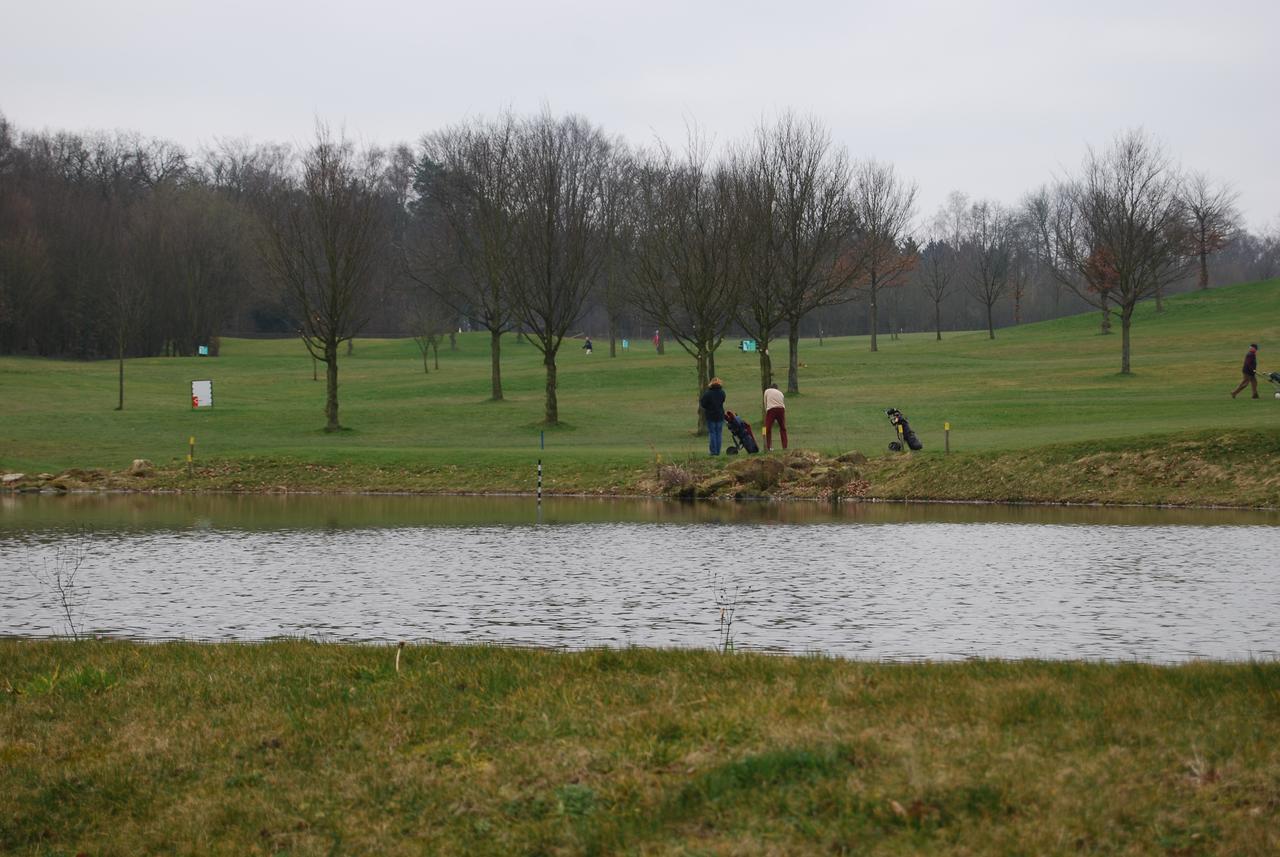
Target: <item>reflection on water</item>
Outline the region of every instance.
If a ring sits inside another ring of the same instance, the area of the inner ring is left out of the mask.
[[[0,497],[0,634],[42,635],[62,632],[55,603],[30,573],[77,524],[91,527],[89,556],[83,568],[85,626],[98,633],[144,638],[257,639],[279,635],[358,640],[423,639],[580,647],[594,645],[715,646],[718,614],[709,579],[718,573],[742,592],[734,634],[739,647],[881,658],[1045,657],[1134,658],[1162,661],[1280,656],[1280,521],[1274,514],[1024,507],[863,505],[835,510],[819,504],[670,504],[648,501],[548,501],[539,527],[532,502],[524,498],[86,496],[69,498]]]

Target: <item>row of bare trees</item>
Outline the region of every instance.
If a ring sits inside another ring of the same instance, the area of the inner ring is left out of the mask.
[[[369,328],[415,336],[424,357],[461,326],[488,330],[492,364],[490,396],[502,399],[502,337],[516,331],[540,350],[546,372],[545,421],[558,422],[557,359],[564,341],[585,323],[607,327],[612,355],[619,337],[656,327],[691,356],[700,390],[715,373],[715,354],[730,334],[756,340],[762,387],[775,380],[774,343],[787,341],[787,390],[800,392],[800,334],[870,332],[872,350],[903,328],[945,330],[984,324],[993,339],[998,325],[1097,307],[1107,333],[1113,313],[1121,318],[1122,372],[1130,369],[1130,329],[1136,304],[1192,282],[1207,288],[1210,256],[1245,280],[1280,273],[1280,236],[1254,236],[1239,229],[1232,191],[1200,174],[1186,174],[1143,132],[1124,133],[1105,149],[1088,153],[1081,167],[1011,206],[954,193],[926,223],[917,220],[916,187],[884,162],[851,160],[817,120],[788,113],[719,148],[693,130],[683,147],[632,148],[580,117],[543,114],[470,120],[427,135],[416,148],[360,149],[323,126],[305,149],[225,141],[194,158],[174,145],[130,135],[19,134],[0,117],[0,351],[119,359],[121,408],[125,355],[190,353],[230,327],[294,333],[326,368],[326,425],[339,428],[337,382],[342,345]]]

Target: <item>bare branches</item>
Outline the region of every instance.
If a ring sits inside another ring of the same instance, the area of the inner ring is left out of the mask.
[[[1217,184],[1202,172],[1194,172],[1185,177],[1180,193],[1192,230],[1191,236],[1194,252],[1199,261],[1198,285],[1201,290],[1209,287],[1207,257],[1224,248],[1230,244],[1239,228],[1240,216],[1235,206],[1239,194],[1229,184]]]
[[[799,393],[798,372],[799,327],[801,319],[818,308],[843,302],[851,298],[850,285],[863,273],[856,253],[849,254],[857,226],[856,211],[850,200],[851,169],[846,153],[833,145],[828,130],[814,118],[802,120],[786,112],[771,133],[776,151],[778,188],[775,221],[779,234],[779,298],[788,329],[789,354],[788,373],[788,393]]]
[[[914,255],[903,252],[915,211],[916,185],[899,178],[891,165],[868,159],[855,167],[853,178],[853,209],[858,231],[856,242],[843,263],[861,274],[855,282],[868,299],[870,309],[871,351],[877,351],[878,315],[878,298],[881,290],[900,285],[915,263]]]
[[[921,263],[916,272],[916,277],[923,291],[934,304],[934,315],[936,339],[941,341],[941,304],[948,295],[955,280],[959,261],[956,249],[944,240],[935,239],[928,244],[920,254]]]
[[[964,235],[964,247],[966,287],[970,294],[985,307],[990,340],[995,339],[993,314],[995,305],[1004,294],[1009,284],[1011,258],[1013,249],[1013,214],[998,203],[984,199],[972,205],[967,216]]]
[[[514,307],[543,356],[547,375],[545,421],[550,426],[558,423],[555,357],[566,334],[582,313],[583,304],[595,282],[604,257],[604,228],[600,193],[611,152],[611,146],[600,130],[580,117],[556,118],[546,112],[522,124],[518,138],[512,217],[514,244],[510,281]]]
[[[52,560],[44,559],[40,570],[34,572],[37,581],[54,595],[68,631],[73,639],[80,639],[80,627],[83,621],[84,601],[83,589],[78,579],[82,567],[88,556],[88,536],[82,529],[73,537],[58,543],[54,550]]]
[[[734,313],[738,295],[734,254],[734,224],[730,211],[730,178],[726,169],[711,165],[706,145],[694,134],[683,154],[678,156],[665,147],[641,157],[635,172],[633,216],[635,225],[635,242],[629,269],[631,302],[646,316],[661,325],[696,362],[699,394],[709,382],[709,359],[721,342]],[[698,432],[704,428],[700,415]]]
[[[369,153],[359,153],[347,139],[334,136],[325,125],[318,125],[315,142],[303,156],[300,180],[278,191],[267,222],[264,257],[270,271],[290,295],[300,321],[302,337],[312,356],[327,363],[326,431],[339,431],[337,389],[338,346],[354,337],[367,322],[367,298],[384,258],[385,232],[377,196],[381,164]]]
[[[1035,201],[1032,208],[1041,240],[1041,254],[1056,278],[1081,298],[1105,311],[1110,302],[1120,307],[1123,331],[1121,373],[1130,373],[1129,329],[1135,305],[1187,274],[1193,256],[1186,206],[1181,195],[1182,182],[1178,169],[1162,148],[1139,130],[1120,134],[1101,154],[1090,150],[1079,174],[1058,183],[1050,192]]]
[[[460,313],[476,320],[491,334],[491,399],[503,399],[500,365],[501,337],[511,327],[514,311],[511,286],[515,238],[513,213],[515,204],[518,123],[514,116],[506,112],[493,121],[476,120],[446,129],[423,138],[414,186],[419,196],[415,209],[419,231],[405,253],[409,274]]]

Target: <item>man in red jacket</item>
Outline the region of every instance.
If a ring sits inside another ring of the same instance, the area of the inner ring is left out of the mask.
[[[1247,386],[1252,386],[1252,398],[1259,399],[1256,374],[1257,370],[1257,353],[1258,347],[1256,343],[1251,345],[1245,357],[1243,365],[1243,380],[1231,393],[1232,399]]]

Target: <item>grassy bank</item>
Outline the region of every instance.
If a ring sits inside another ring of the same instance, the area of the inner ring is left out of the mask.
[[[477,647],[407,647],[397,674],[394,648],[287,643],[232,645],[3,641],[0,647],[0,849],[7,854],[581,854],[1011,853],[1274,854],[1280,847],[1280,664],[1194,664],[1178,667],[1029,662],[886,665],[819,659],[632,650],[569,654]]]
[[[0,358],[0,470],[57,475],[70,468],[118,472],[137,457],[152,460],[160,475],[152,487],[275,490],[519,491],[533,488],[534,461],[544,459],[548,490],[589,493],[649,492],[659,463],[704,458],[703,441],[692,434],[695,393],[692,361],[674,346],[661,356],[643,342],[611,359],[603,347],[590,357],[569,341],[559,360],[561,426],[542,432],[543,371],[533,346],[508,341],[503,353],[505,402],[489,402],[487,338],[469,334],[459,337],[459,351],[441,353],[441,370],[425,374],[412,341],[362,340],[340,366],[343,433],[323,433],[323,383],[312,381],[312,363],[297,341],[226,340],[220,358],[128,360],[125,411],[115,412],[115,364]],[[1067,463],[1096,454],[1117,458],[1098,462],[1099,479],[1091,488],[1068,480],[1041,499],[1104,499],[1117,502],[1159,501],[1274,504],[1275,489],[1253,468],[1264,456],[1217,460],[1226,477],[1178,482],[1144,463],[1126,477],[1112,478],[1144,453],[1175,457],[1187,442],[1208,450],[1222,437],[1257,440],[1259,449],[1272,448],[1280,434],[1280,402],[1228,399],[1246,343],[1261,340],[1264,368],[1272,341],[1280,348],[1280,280],[1173,297],[1162,315],[1143,305],[1134,326],[1134,375],[1118,376],[1118,336],[1099,336],[1095,314],[1002,330],[993,343],[984,332],[881,338],[881,351],[871,354],[865,336],[802,342],[801,393],[787,399],[791,444],[827,457],[857,448],[873,459],[861,477],[880,496],[936,496],[1005,499],[1039,460]],[[760,426],[756,358],[725,348],[718,356],[716,371],[726,380],[729,404]],[[909,461],[881,459],[891,432],[882,410],[891,405],[906,411],[927,449]],[[196,413],[189,408],[189,380],[213,378],[216,407]],[[198,477],[185,482],[183,463],[188,436],[196,436]],[[951,423],[953,457],[941,456],[943,422]]]

